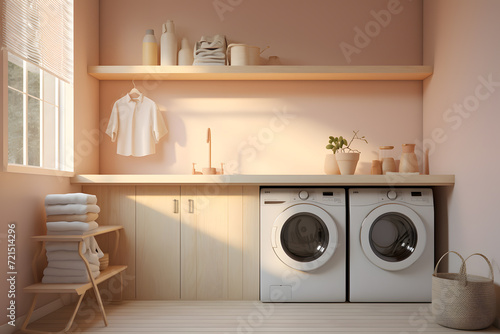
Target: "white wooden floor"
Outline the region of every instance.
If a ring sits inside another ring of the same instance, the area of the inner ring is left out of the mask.
[[[347,333],[351,334],[364,333],[396,333],[400,334],[413,333],[470,333],[472,332],[454,330],[442,327],[433,322],[429,304],[371,304],[349,303],[296,303],[272,304],[253,301],[125,301],[120,304],[106,305],[109,326],[105,328],[101,317],[93,303],[86,302],[76,318],[73,331],[83,333],[217,333]],[[64,327],[72,311],[72,307],[65,307],[31,324],[28,328],[35,329],[57,331]],[[499,329],[492,327],[480,333],[500,333]]]

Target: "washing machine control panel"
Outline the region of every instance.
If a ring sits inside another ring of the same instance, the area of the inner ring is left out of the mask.
[[[331,189],[310,189],[297,191],[295,195],[292,196],[291,200],[295,202],[295,201],[304,202],[314,202],[329,205],[341,205],[345,204],[345,193]]]
[[[261,203],[264,205],[286,205],[304,203],[317,203],[327,205],[345,205],[346,194],[344,189],[338,188],[296,188],[292,189],[286,188],[275,188],[271,189],[261,189]]]
[[[387,202],[404,203],[416,205],[433,205],[433,199],[432,190],[427,188],[389,188],[385,189],[350,189],[350,201],[351,205],[369,205]]]

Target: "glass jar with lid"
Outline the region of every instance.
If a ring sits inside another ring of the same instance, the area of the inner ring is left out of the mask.
[[[382,166],[382,174],[385,174],[384,175],[388,172],[396,172],[396,166],[394,158],[393,153],[394,146],[382,146],[380,147],[379,148],[379,156]]]

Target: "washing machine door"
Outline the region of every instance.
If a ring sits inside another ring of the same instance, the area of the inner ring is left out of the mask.
[[[390,271],[396,271],[405,269],[412,265],[423,253],[426,243],[426,230],[425,225],[417,213],[410,208],[400,204],[387,204],[376,208],[370,212],[364,220],[361,227],[360,236],[361,245],[365,255],[375,265],[382,269]]]
[[[294,269],[305,271],[310,271],[318,268],[325,264],[333,255],[338,241],[338,231],[334,220],[326,211],[317,206],[310,204],[299,204],[290,207],[283,211],[276,219],[272,229],[271,242],[275,253],[283,263]]]

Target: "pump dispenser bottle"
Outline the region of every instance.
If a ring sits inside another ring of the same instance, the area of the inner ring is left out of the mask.
[[[143,39],[142,58],[142,65],[158,65],[158,48],[153,29],[146,30],[146,34]]]
[[[178,53],[177,40],[175,34],[175,28],[173,20],[167,20],[167,22],[163,24],[162,28],[161,45],[161,66],[173,65],[177,65],[177,57]]]

